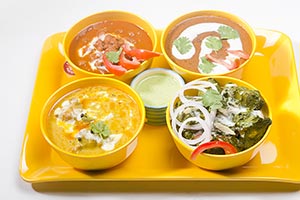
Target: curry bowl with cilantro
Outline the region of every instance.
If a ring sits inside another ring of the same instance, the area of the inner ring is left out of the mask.
[[[272,121],[271,111],[268,102],[258,90],[251,85],[241,80],[235,78],[222,76],[212,76],[210,77],[197,79],[188,83],[180,89],[170,103],[167,112],[167,122],[168,128],[177,147],[186,159],[198,166],[206,169],[215,170],[223,170],[243,165],[255,157],[267,137],[271,127]]]
[[[63,48],[66,59],[69,65],[65,65],[72,70],[76,76],[97,76],[112,77],[126,81],[139,73],[149,67],[153,58],[162,55],[159,53],[154,51],[157,45],[157,36],[154,27],[144,19],[135,14],[123,11],[104,11],[86,17],[73,25],[65,34],[63,42]],[[65,71],[69,72],[71,70],[67,69]]]
[[[171,68],[183,76],[188,81],[201,77],[213,75],[226,75],[238,78],[240,78],[243,68],[254,54],[256,46],[256,40],[255,35],[252,29],[248,24],[238,17],[231,14],[220,11],[214,11],[198,11],[186,14],[176,19],[168,25],[162,33],[161,42],[162,51],[168,62]]]
[[[87,78],[79,79],[63,86],[54,93],[46,102],[41,115],[41,130],[46,140],[61,157],[72,166],[79,169],[89,170],[110,168],[124,161],[135,149],[137,142],[137,137],[143,127],[145,118],[145,110],[142,101],[136,92],[126,84],[116,79],[101,77],[96,77],[92,78]]]

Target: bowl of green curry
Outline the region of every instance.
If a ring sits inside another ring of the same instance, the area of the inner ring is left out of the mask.
[[[267,100],[260,91],[253,86],[246,82],[232,77],[216,76],[197,79],[186,84],[181,89],[168,105],[166,116],[168,129],[180,153],[189,161],[199,167],[210,170],[223,170],[241,166],[247,163],[255,157],[266,140],[270,132],[272,121],[272,115],[270,105]]]

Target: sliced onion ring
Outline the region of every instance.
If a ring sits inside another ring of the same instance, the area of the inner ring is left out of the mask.
[[[210,129],[209,128],[205,122],[205,121],[198,117],[192,117],[190,118],[189,118],[183,122],[181,127],[179,128],[178,135],[180,139],[189,145],[196,145],[196,144],[210,141],[211,139]],[[187,139],[182,136],[182,133],[184,129],[187,129],[186,126],[188,122],[198,122],[202,127],[204,131],[203,132],[201,136],[195,139],[189,140],[191,139]]]

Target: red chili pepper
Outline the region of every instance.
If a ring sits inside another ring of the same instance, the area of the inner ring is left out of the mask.
[[[127,70],[134,69],[138,68],[140,66],[140,62],[134,57],[132,57],[132,60],[128,59],[126,56],[124,51],[122,51],[121,55],[120,53],[119,64],[123,67],[127,69]]]
[[[66,61],[63,66],[63,68],[65,72],[66,73],[70,75],[75,75],[75,74],[72,68],[68,62]]]
[[[232,69],[238,68],[239,67],[241,62],[240,63],[240,59],[234,59],[234,61],[231,61],[232,64],[234,68]]]
[[[146,60],[151,58],[156,57],[161,55],[161,53],[155,52],[149,50],[143,49],[131,49],[128,45],[124,45],[123,48],[124,52],[125,50],[126,55],[131,56],[129,57],[134,57],[139,60]]]
[[[109,61],[105,53],[104,53],[102,57],[103,59],[103,63],[109,72],[116,75],[116,76],[120,76],[126,73],[127,70],[121,66],[120,65],[116,65]]]
[[[222,148],[225,152],[225,154],[230,154],[237,153],[237,149],[231,144],[227,142],[221,141],[209,141],[211,142],[204,143],[198,146],[192,153],[190,158],[193,160],[195,160],[197,156],[198,155],[208,149],[217,148]]]
[[[227,49],[226,51],[231,54],[235,55],[241,58],[246,60],[249,59],[250,56],[248,54],[241,50],[231,50]]]
[[[238,59],[233,60],[235,61],[230,61],[230,64],[224,61],[225,60],[218,59],[214,57],[209,54],[208,55],[207,53],[206,58],[211,61],[219,64],[225,66],[228,70],[232,70],[238,67],[239,67],[239,63]]]

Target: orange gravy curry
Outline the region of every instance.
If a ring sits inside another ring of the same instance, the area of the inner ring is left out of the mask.
[[[106,68],[103,63],[102,56],[104,52],[111,51],[118,51],[123,44],[126,43],[133,47],[141,49],[146,49],[150,50],[153,48],[151,39],[145,31],[135,24],[123,21],[114,21],[106,20],[91,25],[82,30],[73,40],[70,45],[69,54],[71,61],[77,66],[87,71],[102,74],[110,73]]]

